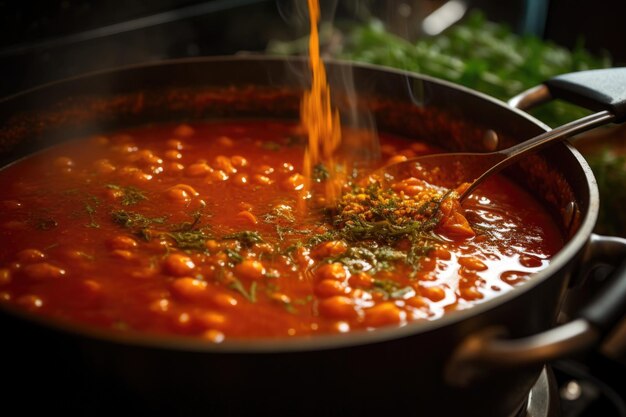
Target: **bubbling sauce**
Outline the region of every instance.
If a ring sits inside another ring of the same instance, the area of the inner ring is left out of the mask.
[[[408,179],[384,191],[371,184],[346,183],[334,210],[310,207],[306,212],[297,209],[304,181],[303,162],[306,140],[298,124],[269,121],[225,121],[178,125],[154,125],[59,145],[4,168],[0,173],[0,239],[0,302],[61,320],[114,330],[192,336],[218,343],[226,339],[292,337],[399,326],[415,320],[435,320],[450,310],[465,309],[508,291],[548,265],[551,257],[564,243],[550,216],[530,194],[501,175],[490,179],[459,208],[446,190]],[[381,149],[386,163],[402,157],[436,152],[429,144],[381,134]],[[312,173],[311,187],[324,190],[327,173],[321,168]]]

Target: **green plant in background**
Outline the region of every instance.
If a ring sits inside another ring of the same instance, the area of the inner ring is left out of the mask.
[[[626,236],[626,211],[624,206],[626,205],[626,156],[620,155],[605,149],[605,150],[588,158],[588,161],[595,175],[600,191],[600,196],[601,208],[596,228],[596,232],[609,235],[617,235]]]
[[[452,27],[442,34],[432,38],[424,38],[411,43],[387,31],[381,22],[375,21],[365,25],[356,26],[348,32],[341,56],[348,59],[398,68],[433,76],[467,86],[502,100],[507,99],[558,74],[589,69],[610,67],[611,63],[610,57],[596,57],[587,52],[581,43],[572,51],[533,36],[521,36],[512,32],[507,26],[487,21],[481,12],[473,12],[462,23]],[[583,116],[587,111],[564,102],[554,101],[532,112],[536,117],[553,127]]]

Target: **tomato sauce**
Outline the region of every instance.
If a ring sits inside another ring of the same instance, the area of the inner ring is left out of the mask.
[[[545,268],[564,241],[549,215],[530,194],[501,175],[482,185],[462,207],[452,207],[437,188],[423,205],[406,198],[424,190],[409,181],[394,188],[396,196],[368,186],[347,184],[338,208],[330,211],[313,191],[307,197],[309,210],[298,210],[304,184],[302,163],[306,140],[297,124],[274,121],[224,121],[177,125],[152,125],[56,146],[6,167],[0,173],[0,238],[0,302],[65,321],[124,331],[194,336],[218,343],[228,338],[292,337],[370,329],[390,325],[403,325],[414,320],[434,320],[451,310],[465,309],[499,295],[530,279],[532,273]],[[427,144],[381,134],[381,151],[386,161],[435,151]],[[315,184],[323,189],[326,173],[323,166],[313,170]],[[390,225],[388,220],[392,214],[400,223]],[[424,215],[428,210],[437,215],[429,220]]]

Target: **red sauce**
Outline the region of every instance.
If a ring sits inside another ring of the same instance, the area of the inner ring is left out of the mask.
[[[296,209],[303,183],[302,168],[304,145],[297,126],[281,122],[240,121],[174,126],[156,125],[56,146],[5,168],[0,174],[0,237],[0,301],[62,320],[127,331],[189,335],[219,342],[227,338],[289,337],[405,324],[411,320],[436,319],[449,310],[467,308],[501,294],[530,279],[531,274],[546,267],[552,255],[562,247],[562,237],[546,211],[528,193],[505,178],[496,176],[475,192],[461,212],[473,231],[472,235],[454,234],[440,222],[417,246],[406,237],[382,239],[380,233],[359,243],[334,229],[333,218],[316,208],[303,213]],[[386,135],[380,137],[384,158],[433,152],[428,145]]]

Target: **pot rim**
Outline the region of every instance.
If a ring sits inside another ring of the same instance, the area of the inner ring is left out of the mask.
[[[434,320],[415,320],[398,327],[390,326],[368,331],[353,331],[343,334],[331,334],[285,338],[228,339],[218,344],[190,337],[139,333],[124,333],[112,330],[96,328],[84,324],[64,322],[18,309],[12,306],[0,304],[0,311],[39,325],[76,336],[86,337],[100,341],[142,347],[209,353],[273,353],[302,352],[344,348],[390,341],[418,335],[456,324],[488,312],[524,294],[549,279],[575,257],[587,243],[597,220],[599,205],[599,194],[596,181],[591,169],[579,151],[570,144],[563,142],[576,160],[586,179],[589,197],[588,210],[581,219],[579,228],[551,260],[547,268],[532,275],[532,279],[505,293],[466,309],[451,311]],[[233,56],[216,56],[174,59],[123,66],[95,71],[43,84],[0,99],[0,105],[30,94],[44,93],[49,88],[101,75],[111,75],[127,71],[162,66],[225,61],[235,61],[243,63],[248,61],[301,64],[307,61],[305,57],[284,57],[267,55],[246,54]],[[467,87],[433,77],[399,69],[346,60],[324,60],[327,66],[347,66],[391,73],[440,85],[490,102],[524,119],[545,131],[550,128],[534,117],[495,98]]]

